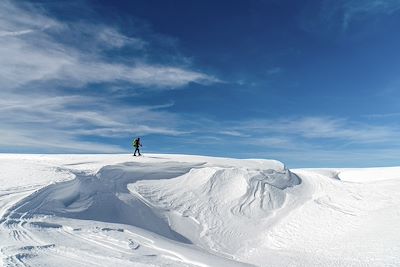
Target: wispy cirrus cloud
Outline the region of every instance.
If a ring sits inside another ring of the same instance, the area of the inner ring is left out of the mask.
[[[314,2],[311,1],[312,4],[308,5],[306,4],[300,24],[303,29],[310,32],[318,32],[326,34],[339,33],[346,32],[352,23],[358,21],[363,21],[367,22],[380,16],[388,16],[400,11],[400,1],[396,0],[370,0],[366,1],[362,0],[323,0],[316,6]]]
[[[244,157],[257,157],[278,159],[290,164],[295,162],[296,166],[302,167],[307,166],[333,167],[342,166],[366,166],[372,162],[384,166],[396,164],[400,149],[400,144],[398,140],[398,133],[400,129],[396,124],[388,125],[379,121],[356,121],[342,118],[323,116],[299,116],[290,118],[272,119],[252,119],[233,122],[201,121],[200,125],[208,125],[197,127],[201,132],[202,139],[192,138],[186,141],[194,145],[199,144],[223,148],[235,147],[239,151],[235,154]],[[221,134],[226,134],[221,140]],[[186,136],[180,137],[186,140]]]
[[[395,113],[390,113],[374,114],[370,114],[363,116],[370,119],[380,119],[391,118],[400,117],[400,112],[393,112]]]
[[[123,152],[119,146],[90,141],[97,138],[129,138],[133,135],[153,134],[173,136],[187,133],[178,127],[178,115],[168,112],[171,105],[134,105],[118,98],[120,90],[135,88],[158,90],[181,88],[191,83],[208,84],[219,82],[218,78],[204,72],[192,69],[186,58],[166,63],[148,59],[150,54],[163,52],[154,50],[150,40],[138,35],[128,35],[115,26],[106,25],[102,23],[77,20],[61,21],[46,12],[45,5],[40,8],[28,2],[18,2],[5,0],[0,2],[0,119],[1,126],[0,145],[4,150],[15,148],[37,149],[41,151],[86,152]],[[107,93],[96,93],[96,85],[105,85]]]
[[[137,56],[126,58],[120,62],[111,62],[102,51],[109,49],[118,49],[128,46],[141,50],[146,46],[146,41],[138,37],[125,36],[118,29],[107,26],[83,23],[60,22],[26,4],[18,7],[15,2],[3,1],[0,6],[0,57],[2,61],[0,67],[0,79],[2,87],[13,88],[25,85],[32,82],[37,82],[48,85],[52,82],[61,82],[70,86],[82,87],[90,83],[117,82],[122,81],[146,87],[153,87],[170,89],[184,86],[192,82],[204,84],[218,82],[217,78],[202,72],[191,70],[186,67],[149,63]]]
[[[97,36],[98,41],[105,46],[116,49],[121,48],[125,46],[132,46],[136,48],[141,50],[145,48],[147,44],[147,42],[140,38],[134,37],[129,37],[122,34],[114,28],[110,27],[105,27],[103,26],[98,33]],[[89,34],[97,31],[95,26],[91,26],[93,27],[87,30],[89,30]],[[82,28],[87,29],[87,25]]]
[[[342,22],[343,29],[347,29],[352,20],[361,19],[367,19],[371,16],[382,15],[390,15],[396,12],[400,11],[400,1],[396,0],[371,0],[367,1],[359,0],[353,0],[349,1],[343,1],[343,8],[344,12],[343,17],[343,24]]]
[[[400,10],[400,2],[397,0],[371,0],[367,1],[357,0],[352,0],[348,1],[342,1],[346,14],[362,15],[363,14],[392,14]]]
[[[35,127],[42,130],[44,125],[46,128],[70,130],[76,132],[80,130],[88,133],[92,130],[95,131],[99,129],[113,131],[115,131],[120,137],[130,133],[159,133],[163,132],[176,135],[184,133],[174,129],[178,120],[178,116],[164,110],[170,105],[150,106],[141,105],[135,106],[121,105],[116,109],[114,104],[100,97],[94,97],[76,95],[60,96],[43,96],[37,99],[27,99],[32,96],[25,96],[9,94],[6,99],[0,100],[0,118],[3,128],[8,124],[26,126],[30,123],[33,124],[25,130],[28,131]],[[82,106],[86,108],[76,108]]]
[[[223,137],[227,145],[232,142],[236,145],[249,145],[261,148],[272,148],[285,150],[298,148],[319,149],[323,147],[341,147],[352,146],[363,147],[384,146],[387,144],[396,144],[398,140],[398,133],[400,129],[396,124],[381,123],[378,121],[358,121],[335,117],[323,116],[298,116],[287,118],[265,119],[260,118],[254,119],[246,119],[238,121],[223,121],[200,119],[194,122],[189,120],[185,122],[185,125],[191,125],[191,129],[202,136],[215,137]]]
[[[92,136],[108,138],[124,138],[136,135],[158,134],[174,136],[186,134],[186,132],[178,129],[180,118],[176,115],[165,110],[171,104],[156,106],[137,106],[121,105],[116,109],[113,102],[109,102],[99,97],[74,95],[58,96],[43,96],[36,98],[9,93],[6,98],[0,99],[0,120],[2,124],[0,138],[0,146],[4,149],[15,147],[26,147],[32,149],[39,149],[50,152],[56,151],[73,152],[116,152],[127,151],[114,145],[101,144],[85,141],[85,137]]]
[[[255,120],[246,122],[240,127],[252,132],[269,134],[271,133],[287,135],[296,135],[303,138],[312,139],[333,139],[351,142],[362,143],[368,143],[385,142],[393,140],[397,137],[397,130],[395,127],[367,124],[368,123],[355,122],[340,118],[326,117],[301,117],[297,118],[272,120]]]
[[[128,151],[116,145],[91,142],[77,139],[75,134],[57,130],[47,129],[43,131],[36,129],[32,129],[24,131],[17,127],[13,128],[6,127],[1,129],[0,130],[0,145],[2,148],[2,152],[33,152],[37,153],[39,151],[42,153],[60,153],[60,151],[64,153],[120,153]]]
[[[398,146],[398,134],[400,127],[393,125],[355,121],[342,118],[321,116],[303,117],[299,117],[268,119],[251,119],[234,122],[206,121],[200,121],[198,126],[194,127],[203,138],[200,143],[196,138],[191,142],[224,147],[230,144],[238,149],[243,156],[250,155],[246,152],[248,147],[251,147],[250,151],[256,155],[260,153],[265,156],[271,155],[284,156],[292,159],[294,155],[300,159],[299,153],[313,155],[326,153],[328,158],[328,153],[338,154],[345,153],[350,154],[345,151],[358,151],[391,148]],[[223,139],[216,141],[211,137],[218,138],[222,135]],[[181,138],[187,138],[185,135]],[[208,139],[204,139],[207,135]]]
[[[226,129],[228,130],[223,130],[216,133],[223,135],[235,137],[245,137],[249,135],[247,135],[242,132],[234,130],[230,130]]]

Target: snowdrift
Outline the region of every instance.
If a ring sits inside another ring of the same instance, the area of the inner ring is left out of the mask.
[[[134,182],[140,179],[165,179],[175,177],[190,170],[195,165],[175,164],[166,162],[158,164],[156,173],[154,170],[154,166],[137,163],[126,163],[110,166],[106,166],[100,169],[97,174],[88,174],[81,172],[74,173],[76,178],[70,181],[53,184],[42,189],[20,202],[11,210],[12,214],[8,215],[9,219],[18,218],[23,215],[26,218],[45,215],[55,215],[61,217],[89,220],[113,223],[126,224],[139,227],[172,239],[179,241],[187,242],[185,238],[174,232],[170,228],[167,221],[164,220],[149,207],[127,191],[127,184]]]
[[[262,221],[273,215],[277,209],[281,208],[285,201],[286,197],[285,189],[300,184],[299,178],[284,167],[268,166],[267,164],[266,169],[256,170],[234,167],[208,167],[196,168],[181,176],[173,179],[152,181],[142,180],[128,186],[130,191],[150,207],[163,212],[167,216],[169,223],[173,229],[181,233],[195,243],[200,244],[205,248],[210,248],[216,251],[234,254],[242,245],[241,240],[246,237],[247,242],[257,237],[264,226]],[[275,169],[267,169],[267,167],[275,167]]]
[[[260,225],[259,220],[266,219],[284,204],[286,196],[285,189],[301,183],[299,178],[288,170],[282,163],[275,161],[216,159],[208,162],[188,162],[170,161],[157,163],[133,162],[102,167],[96,174],[88,174],[84,172],[75,172],[76,179],[47,186],[19,202],[6,215],[8,224],[24,219],[47,216],[52,216],[131,225],[179,242],[200,245],[205,249],[221,253],[231,254],[241,247],[240,239],[246,236],[248,241],[258,235],[253,228]],[[29,225],[52,228],[58,225],[32,222]]]
[[[0,156],[0,235],[0,255],[3,266],[97,266],[230,266],[329,266],[400,265],[400,235],[398,230],[400,197],[400,168],[340,169],[306,169],[288,170],[282,162],[271,160],[246,160],[177,155],[152,155],[136,158],[126,155],[114,155],[4,156]]]

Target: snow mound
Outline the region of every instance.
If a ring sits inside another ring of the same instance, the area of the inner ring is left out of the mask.
[[[75,174],[75,179],[51,184],[46,186],[18,202],[7,210],[0,220],[0,224],[9,229],[18,227],[24,232],[37,231],[55,231],[65,234],[70,230],[63,225],[66,219],[84,220],[96,223],[119,224],[117,227],[104,226],[100,230],[105,233],[111,229],[125,234],[125,226],[144,230],[181,245],[199,247],[213,254],[232,259],[245,243],[247,248],[255,247],[262,233],[274,219],[276,212],[284,206],[289,189],[300,183],[300,179],[286,168],[282,162],[270,160],[246,160],[185,156],[137,158],[134,162],[129,162],[104,166],[96,173],[75,168],[75,164],[66,164],[57,171]],[[201,262],[207,262],[201,255]]]
[[[74,180],[54,184],[47,186],[26,198],[20,202],[5,215],[8,219],[20,219],[22,215],[25,219],[31,217],[42,215],[55,215],[61,217],[89,220],[130,225],[142,228],[174,240],[187,243],[187,239],[170,229],[167,221],[140,200],[127,191],[127,184],[137,181],[139,179],[166,179],[178,176],[188,171],[197,165],[193,164],[166,162],[157,164],[157,171],[154,170],[154,165],[135,163],[126,163],[106,166],[100,169],[98,173],[94,175],[82,172],[75,173],[76,177]]]
[[[194,242],[217,251],[222,251],[231,254],[238,250],[244,237],[250,242],[251,239],[257,239],[257,235],[264,230],[262,221],[274,216],[276,210],[284,205],[287,193],[286,189],[301,183],[298,177],[292,173],[281,164],[274,163],[275,169],[228,167],[208,167],[196,168],[181,176],[173,179],[152,181],[142,180],[128,186],[130,191],[149,206],[165,213],[172,228]],[[268,164],[261,167],[272,167]]]

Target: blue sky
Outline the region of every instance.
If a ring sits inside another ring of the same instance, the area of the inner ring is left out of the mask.
[[[280,160],[290,167],[354,167],[399,165],[400,151],[400,109],[399,105],[400,37],[400,0],[351,0],[291,1],[263,0],[241,1],[129,0],[119,1],[94,0],[78,1],[0,1],[0,152],[33,153],[123,153],[131,151],[131,139],[137,135],[143,138],[143,152],[195,154],[247,158],[271,158]]]

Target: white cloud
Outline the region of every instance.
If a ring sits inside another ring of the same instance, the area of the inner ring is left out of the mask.
[[[105,45],[111,48],[121,48],[125,46],[133,46],[138,49],[142,49],[146,46],[146,42],[140,38],[132,37],[125,36],[115,29],[110,27],[102,27],[104,28],[97,29],[95,28],[91,29],[91,33],[96,32],[99,30],[96,37],[101,42]]]
[[[185,58],[185,66],[179,65],[157,64],[154,58],[151,62],[146,60],[148,54],[153,53],[149,42],[137,36],[128,36],[115,27],[98,23],[76,22],[62,22],[45,13],[45,8],[38,9],[26,2],[1,0],[0,5],[0,145],[3,149],[22,148],[38,149],[50,152],[58,151],[71,152],[122,152],[120,147],[85,141],[93,137],[120,138],[129,138],[134,135],[157,134],[175,136],[188,133],[180,129],[178,116],[164,110],[174,105],[170,103],[157,106],[134,106],[124,103],[114,95],[120,90],[133,87],[150,88],[158,90],[180,88],[191,83],[209,84],[220,81],[211,75],[191,69]],[[104,84],[110,87],[108,95],[94,92],[93,86],[89,89],[88,85],[95,85]],[[124,54],[124,58],[110,58],[107,53],[117,53]],[[137,53],[125,54],[123,48]]]
[[[27,148],[49,153],[62,151],[65,153],[117,153],[126,152],[127,150],[115,145],[103,144],[78,140],[77,140],[73,134],[67,134],[65,132],[50,130],[43,131],[33,130],[21,131],[17,128],[0,129],[0,146],[4,149],[10,149],[14,151],[21,149],[25,152]]]
[[[236,137],[245,137],[248,136],[243,133],[239,131],[225,130],[221,131],[220,131],[217,133],[224,135]]]
[[[83,86],[89,83],[118,82],[122,81],[147,87],[168,89],[181,87],[192,82],[206,84],[219,81],[218,80],[205,74],[180,68],[166,66],[162,66],[142,64],[138,64],[134,66],[127,67],[126,65],[118,64],[111,64],[100,62],[99,63],[73,62],[74,63],[64,65],[62,68],[46,77],[47,79],[56,80],[60,80],[71,86]]]
[[[400,11],[400,0],[324,0],[322,1],[310,1],[304,5],[300,18],[299,25],[303,30],[329,37],[337,37],[345,33],[354,22],[363,22],[362,24],[366,27],[370,27],[370,22],[376,23],[377,19],[383,16],[389,16]]]
[[[153,87],[170,89],[184,86],[192,82],[205,84],[218,82],[217,78],[201,72],[191,70],[184,67],[145,63],[141,58],[130,58],[129,62],[111,63],[102,54],[102,49],[118,49],[129,45],[141,50],[147,43],[139,38],[126,36],[116,29],[108,26],[85,24],[64,24],[41,13],[36,9],[34,13],[31,6],[17,7],[14,2],[3,1],[0,6],[0,85],[4,88],[16,88],[34,82],[39,82],[42,86],[63,85],[81,87],[91,83],[116,82],[126,82],[146,87]],[[59,41],[64,35],[78,41],[68,42]]]
[[[174,135],[180,134],[179,130],[173,130],[178,120],[178,116],[163,110],[167,105],[158,107],[146,106],[137,106],[133,107],[121,104],[117,107],[112,103],[100,97],[93,97],[73,95],[65,96],[41,96],[41,98],[31,98],[31,96],[25,96],[14,94],[8,94],[6,99],[0,100],[0,120],[3,124],[17,125],[19,124],[27,126],[26,123],[35,123],[40,128],[75,130],[79,129],[88,132],[100,129],[104,131],[118,130],[121,136],[125,136],[130,133],[139,131],[149,133],[160,133],[164,129],[165,133],[169,132]],[[28,131],[34,127],[27,127]]]
[[[394,112],[396,113],[392,113],[376,114],[370,114],[363,116],[370,119],[382,119],[389,118],[400,117],[400,112]]]
[[[300,148],[309,149],[318,149],[336,146],[345,147],[354,146],[361,147],[359,146],[371,147],[397,143],[400,127],[393,125],[382,125],[376,122],[374,123],[354,121],[342,118],[338,118],[325,116],[315,116],[309,117],[299,117],[268,119],[251,119],[239,121],[226,121],[208,120],[205,118],[199,118],[195,121],[185,121],[185,125],[189,125],[196,133],[208,136],[220,137],[223,135],[226,143],[234,141],[236,145],[251,145],[268,148],[287,149],[291,150]]]
[[[75,95],[61,96],[43,96],[39,98],[12,93],[5,94],[6,98],[0,99],[0,120],[2,124],[0,136],[0,145],[3,149],[23,147],[43,150],[50,152],[54,151],[75,152],[118,152],[126,151],[114,145],[97,144],[83,140],[82,137],[89,136],[112,138],[130,138],[137,135],[158,134],[174,136],[186,134],[186,132],[178,129],[180,118],[176,115],[165,111],[171,104],[156,106],[139,106],[133,107],[121,104],[117,107],[112,103],[100,97],[92,97]]]
[[[367,1],[361,0],[353,0],[349,1],[345,1],[344,4],[345,9],[348,13],[357,14],[391,14],[396,12],[400,10],[400,1],[398,0],[371,0]]]
[[[31,31],[42,30],[51,27],[57,27],[61,25],[55,20],[43,14],[36,9],[29,5],[25,4],[23,8],[16,6],[17,2],[14,2],[6,0],[2,0],[0,3],[0,30],[4,32],[12,32]]]
[[[257,132],[258,134],[263,133],[266,135],[273,133],[277,133],[287,135],[296,135],[303,138],[314,139],[333,139],[358,143],[366,143],[385,142],[391,140],[396,140],[398,129],[387,126],[371,125],[364,123],[353,122],[343,119],[327,117],[301,117],[299,118],[272,120],[255,120],[244,123],[240,128],[248,131]]]
[[[34,30],[30,30],[31,29],[27,30],[13,31],[0,31],[0,37],[13,36],[15,36],[27,34],[34,32]]]
[[[387,142],[385,141],[393,140],[397,135],[397,129],[387,126],[373,125],[348,121],[344,119],[340,119],[321,117],[313,117],[311,118],[303,118],[296,122],[292,123],[294,130],[309,138],[333,138],[362,143]]]
[[[343,18],[343,28],[346,29],[351,22],[351,21],[360,17],[365,18],[371,15],[390,15],[400,10],[400,0],[370,0],[366,1],[364,0],[351,0],[349,1],[344,1],[343,4],[344,13]]]

